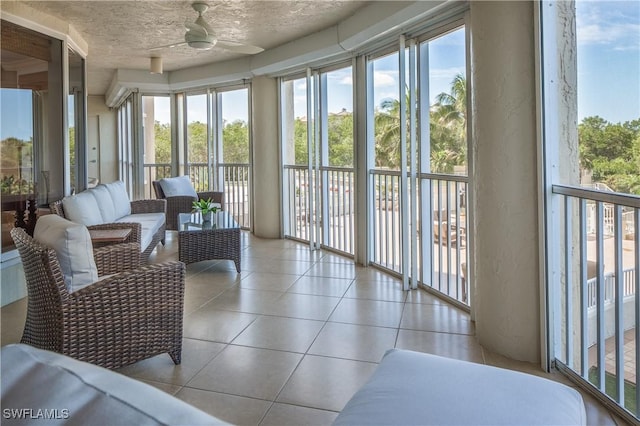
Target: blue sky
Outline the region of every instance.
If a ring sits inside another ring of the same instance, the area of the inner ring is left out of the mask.
[[[578,49],[577,53],[578,65],[578,117],[579,121],[588,116],[598,115],[611,122],[622,122],[640,118],[640,0],[616,1],[592,1],[578,0],[576,4]]]
[[[578,67],[578,121],[588,116],[598,115],[611,122],[622,122],[640,118],[640,0],[605,1],[578,0],[576,4],[577,19]],[[430,73],[429,78],[431,102],[438,93],[449,90],[450,82],[457,73],[464,73],[464,32],[460,30],[430,41]],[[2,88],[0,95],[2,113],[0,124],[0,139],[12,136],[27,140],[31,137],[31,114],[23,112],[31,110],[31,96],[29,92]],[[375,66],[375,105],[379,105],[384,98],[398,98],[397,57],[389,56],[377,60]],[[339,112],[344,108],[352,112],[352,89],[351,70],[348,68],[331,72],[328,79],[329,107],[330,112]],[[223,102],[223,115],[228,121],[248,119],[246,91],[225,92]],[[306,116],[306,106],[304,94],[306,83],[302,79],[295,84],[295,116]],[[168,102],[156,106],[156,118],[163,122],[169,122]],[[202,121],[206,120],[206,108],[193,102],[194,111],[189,118]]]

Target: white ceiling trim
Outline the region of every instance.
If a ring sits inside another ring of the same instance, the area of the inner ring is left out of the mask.
[[[137,90],[152,93],[164,93],[184,90],[201,86],[214,85],[247,79],[257,76],[281,74],[303,68],[322,61],[346,59],[365,47],[382,39],[399,35],[449,5],[460,2],[441,0],[439,1],[393,2],[375,2],[361,9],[355,14],[336,25],[250,57],[178,70],[159,75],[152,75],[145,71],[123,70],[117,71],[105,96],[107,106],[114,107],[119,105],[130,92]],[[160,81],[158,77],[167,77]]]

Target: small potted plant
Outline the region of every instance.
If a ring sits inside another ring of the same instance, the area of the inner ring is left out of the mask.
[[[193,212],[199,212],[203,219],[203,224],[211,223],[213,214],[217,212],[220,209],[214,204],[210,197],[208,200],[201,199],[192,203]]]

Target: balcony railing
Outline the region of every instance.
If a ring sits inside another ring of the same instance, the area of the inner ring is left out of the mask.
[[[467,237],[468,222],[466,210],[467,177],[461,176],[434,174],[420,174],[412,186],[410,178],[408,192],[411,199],[407,202],[408,210],[415,213],[419,218],[417,227],[410,223],[410,229],[415,230],[411,238],[416,240],[417,244],[409,244],[410,249],[415,246],[415,258],[418,264],[417,270],[419,282],[464,304],[469,305],[469,285],[466,270],[468,264]],[[372,200],[371,204],[372,236],[372,254],[371,263],[398,274],[402,274],[402,217],[401,211],[402,197],[400,189],[401,177],[400,171],[374,169],[370,171]],[[410,205],[415,198],[415,209]],[[432,226],[421,226],[425,222]],[[408,214],[410,222],[412,215]],[[415,197],[411,196],[415,190]]]
[[[635,416],[640,418],[640,394],[637,390],[637,379],[640,375],[640,294],[637,290],[640,283],[640,237],[637,232],[640,221],[640,197],[568,186],[553,185],[553,204],[555,214],[550,217],[552,229],[560,230],[549,237],[550,258],[558,262],[551,265],[551,290],[555,301],[556,362],[582,379],[586,386],[590,386]]]
[[[223,181],[221,184],[224,189],[225,195],[225,209],[230,212],[241,227],[247,230],[250,226],[250,181],[249,164],[243,163],[227,163],[218,165],[219,175]],[[148,194],[149,198],[156,198],[151,183],[152,181],[171,176],[171,164],[144,164],[145,186],[145,194]],[[201,192],[209,190],[209,166],[205,163],[191,163],[188,165],[190,179],[193,184],[196,191]]]
[[[312,170],[310,179],[309,169],[305,166],[284,165],[285,204],[286,212],[285,234],[289,237],[304,241],[309,241],[313,238],[324,246],[352,256],[354,252],[354,194],[355,182],[353,169],[337,167],[321,167],[320,171]],[[320,185],[317,185],[318,179],[320,175]]]
[[[171,164],[167,163],[152,163],[150,164],[144,164],[144,193],[147,198],[152,199],[156,198],[155,192],[152,185],[152,182],[163,178],[171,177]]]

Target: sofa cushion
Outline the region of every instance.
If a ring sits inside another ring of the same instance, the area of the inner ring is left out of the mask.
[[[98,274],[93,255],[93,249],[90,235],[86,226],[67,220],[57,215],[52,214],[40,217],[36,223],[34,234],[34,240],[55,250],[60,266],[65,284],[70,293],[98,281]]]
[[[128,193],[127,193],[125,184],[121,181],[117,181],[104,185],[107,189],[112,199],[115,210],[115,217],[120,218],[129,215],[131,212],[131,205]]]
[[[112,223],[117,219],[116,214],[116,210],[114,202],[109,192],[109,191],[105,185],[99,185],[94,188],[88,190],[87,192],[91,193],[95,198],[99,208],[102,218],[103,223]]]
[[[154,236],[165,223],[166,218],[165,213],[138,213],[136,214],[131,214],[123,217],[116,220],[117,223],[126,223],[131,222],[140,223],[142,227],[141,244],[141,250],[144,251],[150,244]]]
[[[421,353],[403,350],[392,349],[387,352],[371,378],[350,400],[336,419],[334,425],[359,425],[363,424],[402,425],[586,425],[586,413],[581,395],[574,389],[560,383],[524,373]]]
[[[2,424],[70,424],[85,425],[108,424],[133,425],[218,425],[226,423],[154,387],[109,370],[56,353],[21,344],[12,344],[1,348],[2,410],[21,410],[34,416],[46,409],[58,417],[54,420],[44,420],[40,418],[13,419],[3,418]]]
[[[78,194],[66,197],[62,201],[65,217],[73,222],[87,226],[89,226],[103,223],[102,215],[95,197],[87,191],[85,191]]]
[[[188,176],[180,176],[178,177],[168,178],[164,178],[159,181],[159,183],[166,197],[177,196],[191,196],[197,199],[198,196]]]

